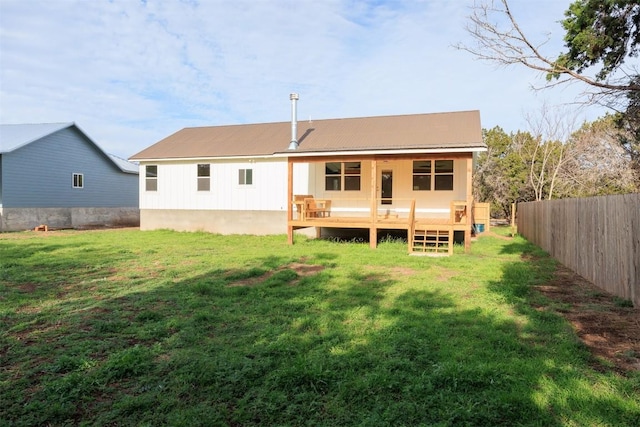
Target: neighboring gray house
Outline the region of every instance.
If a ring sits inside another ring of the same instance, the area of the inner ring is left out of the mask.
[[[42,224],[52,228],[77,228],[97,226],[139,226],[139,200],[138,167],[134,164],[106,153],[74,123],[55,123],[51,124],[28,124],[0,125],[0,231],[14,231],[31,229]]]

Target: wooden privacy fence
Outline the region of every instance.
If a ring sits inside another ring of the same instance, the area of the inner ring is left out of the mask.
[[[632,301],[636,307],[640,307],[640,193],[623,195],[605,196],[577,199],[567,199],[521,203],[517,206],[517,221],[518,233],[543,249],[560,262],[604,290],[618,296]]]

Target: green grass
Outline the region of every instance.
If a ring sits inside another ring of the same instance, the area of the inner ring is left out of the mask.
[[[405,245],[390,239],[371,251],[367,244],[306,240],[299,237],[295,246],[287,246],[285,237],[223,236],[201,233],[119,231],[7,234],[0,237],[0,426],[74,425],[211,426],[303,425],[572,426],[640,426],[640,374],[622,376],[591,356],[547,300],[530,289],[550,277],[556,265],[548,256],[519,237],[507,240],[484,236],[474,243],[470,255],[457,246],[453,258],[407,257]]]

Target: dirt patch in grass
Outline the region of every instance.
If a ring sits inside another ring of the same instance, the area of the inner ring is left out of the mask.
[[[458,274],[458,272],[452,269],[447,268],[443,267],[436,267],[438,268],[434,268],[434,275],[436,276],[437,280],[442,282],[446,282],[454,277]]]
[[[572,324],[578,336],[595,356],[608,362],[619,371],[640,371],[640,309],[631,307],[628,302],[620,299],[604,291],[564,266],[559,265],[553,280],[537,287],[539,291],[558,305],[556,310]]]
[[[233,287],[244,286],[253,286],[263,282],[271,277],[278,272],[285,270],[292,270],[297,274],[298,278],[288,284],[292,286],[297,285],[301,277],[302,278],[316,274],[325,269],[325,266],[319,265],[311,265],[294,262],[269,271],[262,275],[242,280],[235,281],[227,286]]]
[[[30,283],[26,283],[24,284],[18,285],[17,287],[21,292],[26,293],[32,293],[36,291],[38,289],[37,288],[36,284]]]
[[[488,232],[484,232],[480,235],[485,236],[489,236],[497,239],[504,240],[513,240],[513,238],[514,237],[501,235],[491,231],[486,231]]]
[[[363,270],[368,272],[373,275],[376,274],[385,274],[393,276],[402,276],[406,277],[416,275],[416,270],[406,267],[383,267],[371,265],[366,265],[368,266],[364,266]]]
[[[417,273],[414,269],[402,267],[393,267],[395,268],[391,268],[391,271],[392,275],[405,276],[411,276]]]

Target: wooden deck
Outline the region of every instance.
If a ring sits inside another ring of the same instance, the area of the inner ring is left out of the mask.
[[[344,216],[342,217],[334,216],[329,217],[298,219],[294,219],[288,223],[296,229],[311,227],[346,228],[369,228],[373,226],[379,229],[394,229],[409,230],[411,227],[411,222],[406,218],[389,218],[379,217],[374,220],[370,217],[362,217]],[[452,223],[449,219],[441,218],[416,218],[414,222],[416,228],[427,226],[451,227],[457,231],[464,231],[467,223]]]
[[[471,224],[467,220],[467,210],[465,201],[452,201],[449,217],[443,218],[416,217],[415,208],[415,201],[412,201],[409,212],[402,215],[394,214],[380,214],[356,216],[339,216],[337,212],[323,211],[319,214],[311,210],[305,210],[302,200],[298,199],[293,202],[299,207],[294,218],[288,221],[289,235],[289,242],[293,244],[293,231],[297,229],[316,227],[318,237],[322,228],[355,229],[370,229],[370,244],[373,249],[377,246],[377,230],[406,230],[408,238],[408,251],[412,253],[421,252],[421,253],[452,254],[454,231],[465,231],[465,248],[468,244]]]

